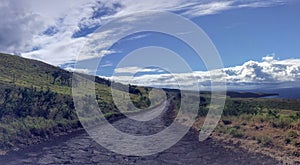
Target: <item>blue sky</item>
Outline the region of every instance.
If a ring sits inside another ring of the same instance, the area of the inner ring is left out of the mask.
[[[294,58],[300,58],[300,52],[299,46],[300,42],[300,23],[299,19],[300,11],[300,3],[289,3],[277,6],[262,8],[247,8],[231,10],[218,14],[194,18],[193,21],[203,28],[215,44],[221,55],[225,66],[232,66],[239,65],[249,60],[261,60],[262,56],[274,53],[279,59]]]
[[[41,2],[37,0],[29,0],[20,2],[16,0],[2,0],[0,7],[0,25],[0,51],[19,55],[23,57],[35,59],[73,71],[90,72],[87,68],[73,68],[79,53],[86,41],[93,36],[94,31],[112,20],[138,12],[152,10],[173,12],[193,21],[206,32],[218,50],[224,66],[223,70],[226,74],[226,80],[230,86],[244,88],[250,86],[276,86],[285,87],[300,81],[300,23],[299,19],[300,11],[300,3],[295,0],[270,0],[266,1],[250,0],[232,0],[228,1],[222,0],[203,1],[195,0],[175,0],[171,1],[157,0],[147,0],[139,2],[132,0],[70,0],[62,1],[56,0],[45,2]],[[133,50],[147,46],[160,46],[174,51],[184,58],[200,81],[200,85],[205,85],[211,76],[220,78],[218,73],[208,73],[202,61],[190,47],[173,37],[165,34],[150,32],[132,34],[117,43],[111,43],[109,35],[114,34],[104,34],[103,45],[112,45],[111,49],[99,52],[98,56],[103,58],[97,75],[109,78],[120,60]],[[143,69],[136,66],[129,66],[116,70],[124,76],[116,77],[120,81],[131,79],[125,75],[130,72],[139,72],[136,78],[146,84],[151,80],[172,75],[156,68]],[[179,75],[188,82],[191,75],[187,73]],[[164,85],[169,85],[176,82],[169,82]],[[158,82],[150,81],[158,84],[166,82]]]
[[[217,48],[223,61],[224,67],[231,67],[244,64],[248,60],[261,61],[263,56],[271,55],[278,59],[300,58],[300,50],[299,46],[300,42],[300,23],[299,19],[300,11],[300,3],[293,3],[281,4],[277,6],[258,8],[246,8],[230,10],[215,14],[196,17],[191,19],[194,22],[206,32]],[[146,46],[161,46],[172,50],[182,55],[188,62],[194,70],[206,70],[204,65],[199,59],[195,59],[195,52],[191,51],[190,48],[171,37],[163,34],[153,33],[147,32],[149,33],[138,34],[129,36],[121,42],[116,44],[111,48],[118,52],[103,58],[103,66],[108,63],[113,64],[109,69],[104,66],[102,74],[109,72],[126,54],[138,48]],[[136,38],[136,39],[132,40],[129,38]]]

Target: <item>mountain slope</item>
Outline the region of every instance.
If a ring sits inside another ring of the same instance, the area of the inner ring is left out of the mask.
[[[44,88],[44,89],[49,88],[53,91],[58,93],[65,94],[70,94],[70,88],[72,75],[68,72],[57,67],[55,67],[39,61],[22,58],[21,57],[4,54],[0,54],[0,81],[4,86],[4,84],[9,85],[14,85],[22,87],[34,88],[35,87],[39,89]]]
[[[79,128],[81,125],[76,114],[71,93],[72,77],[72,73],[45,63],[38,61],[0,53],[0,150],[3,150],[22,147],[39,141],[42,139],[46,139],[53,135],[62,133]],[[110,81],[96,77],[95,80],[96,93],[99,106],[107,118],[120,113],[113,103],[110,90]],[[131,86],[133,93],[130,94],[132,101],[137,107],[144,108],[149,106],[148,92],[149,88],[137,87]],[[121,94],[125,92],[119,91]]]

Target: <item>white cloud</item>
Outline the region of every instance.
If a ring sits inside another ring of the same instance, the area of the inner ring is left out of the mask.
[[[134,40],[144,38],[150,36],[150,34],[143,34],[139,35],[136,35],[125,40]]]
[[[275,60],[274,57],[275,59],[275,54],[271,54],[273,55],[268,55],[262,58],[263,61],[270,62]]]
[[[89,74],[89,70],[87,69],[77,69],[70,67],[65,67],[67,68],[63,68],[66,70],[72,72],[82,73],[85,74]]]
[[[116,68],[114,71],[115,74],[128,73],[146,72],[152,72],[159,73],[164,72],[163,70],[156,68],[142,68],[134,66],[132,66],[128,67]]]
[[[218,84],[218,82],[222,83],[222,74],[225,73],[226,82],[229,89],[236,89],[257,88],[281,84],[293,82],[300,82],[300,59],[277,60],[272,56],[263,57],[263,62],[253,61],[249,61],[240,66],[225,68],[221,70],[205,71],[196,71],[192,73],[180,73],[168,74],[164,73],[160,74],[148,74],[134,77],[134,78],[127,76],[119,76],[109,77],[111,79],[125,83],[130,83],[138,85],[166,87],[178,88],[178,82],[185,82],[183,85],[187,87],[194,84],[189,84],[194,76],[198,81],[200,86],[205,89],[209,89],[210,81],[213,80]],[[134,72],[137,68],[131,67],[134,69],[125,68],[119,70],[121,70]]]
[[[101,3],[97,3],[94,0],[89,2],[83,1],[76,1],[76,2],[68,0],[69,1],[64,2],[58,11],[60,14],[49,12],[47,10],[57,10],[50,7],[49,8],[45,7],[39,8],[39,3],[32,3],[33,7],[40,13],[45,11],[46,15],[45,18],[52,22],[48,27],[55,27],[57,32],[53,35],[42,34],[34,36],[32,43],[40,49],[23,53],[22,54],[23,57],[35,59],[43,61],[49,63],[53,65],[60,65],[71,62],[76,60],[78,54],[87,40],[89,36],[74,38],[73,35],[81,29],[79,28],[88,27],[86,28],[96,26],[101,24],[101,19],[91,19],[91,18],[95,11],[95,7],[102,5],[102,7],[106,4],[105,2]],[[84,59],[79,59],[82,60],[97,56],[97,57],[102,56],[113,53],[116,51],[108,50],[104,50],[95,55],[87,54]],[[46,3],[41,6],[46,5],[51,2]],[[51,17],[54,20],[50,20]],[[106,44],[110,44],[108,41]],[[56,1],[51,3],[56,3]]]
[[[14,0],[2,0],[0,4],[0,18],[1,16],[0,23],[0,51],[11,53],[18,53],[30,50],[32,45],[32,41],[35,35],[37,35],[41,30],[45,28],[45,24],[44,23],[39,15],[27,11],[28,5],[22,1]]]
[[[105,68],[103,67],[112,67],[114,65],[112,63],[108,62],[104,64],[99,67]]]
[[[185,12],[183,12],[183,15],[188,15],[186,16],[192,17],[204,15],[214,14],[219,12],[222,11],[230,9],[234,6],[232,6],[234,2],[235,1],[225,1],[221,2],[222,1],[218,2],[213,2],[205,4],[194,4],[190,9]]]
[[[217,13],[230,9],[246,7],[263,7],[270,6],[274,4],[283,3],[277,0],[267,1],[245,0],[218,1],[178,0],[166,1],[168,0],[146,0],[139,2],[135,0],[75,0],[77,1],[69,0],[62,1],[58,0],[48,1],[30,0],[21,2],[16,0],[2,0],[0,6],[0,14],[1,18],[0,23],[0,51],[11,53],[19,52],[23,57],[38,59],[54,65],[61,65],[75,60],[78,53],[82,46],[88,38],[85,34],[90,32],[81,31],[83,27],[91,31],[109,20],[137,12],[153,10],[164,11],[174,11],[185,16],[192,17]],[[108,54],[103,52],[99,54],[90,54],[86,57],[102,56]],[[114,44],[106,39],[103,44],[109,45]],[[48,29],[50,34],[42,33]],[[74,34],[77,34],[79,38],[74,38]],[[109,33],[114,34],[115,32]]]
[[[87,38],[73,38],[72,36],[79,28],[79,26],[86,26],[91,25],[96,23],[94,22],[85,22],[83,18],[88,18],[93,12],[93,8],[92,10],[93,3],[82,3],[85,1],[81,1],[73,2],[69,1],[63,2],[58,10],[59,14],[46,11],[51,10],[57,11],[55,9],[51,8],[50,1],[42,5],[50,5],[49,9],[45,6],[40,9],[38,3],[34,1],[32,4],[34,9],[37,9],[38,12],[46,12],[45,19],[52,23],[48,27],[55,27],[58,31],[53,35],[41,34],[34,36],[33,44],[40,48],[38,50],[22,53],[23,57],[31,58],[44,61],[53,65],[58,65],[71,62],[76,60],[76,57],[81,48],[84,44]]]

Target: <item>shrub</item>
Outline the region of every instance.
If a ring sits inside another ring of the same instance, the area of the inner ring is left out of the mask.
[[[285,138],[284,141],[285,144],[289,144],[293,141],[289,138]]]
[[[266,121],[267,121],[267,117],[263,115],[257,115],[253,116],[252,120],[255,122],[259,122],[262,123]]]
[[[222,122],[226,125],[232,124],[232,122],[230,120],[222,119]]]
[[[296,147],[300,147],[300,142],[296,141],[293,141],[293,145]]]
[[[246,121],[250,121],[252,117],[252,115],[246,114],[242,114],[240,117],[241,120]]]
[[[292,123],[292,127],[297,130],[300,130],[300,120],[299,120],[297,121],[296,121]]]
[[[242,131],[237,128],[233,127],[228,129],[228,133],[232,136],[236,138],[240,138],[244,137],[244,135]]]
[[[288,137],[293,138],[297,138],[298,136],[298,135],[295,131],[291,130],[288,132]]]
[[[294,115],[290,115],[290,118],[295,121],[299,120],[300,118],[300,112],[298,112]]]
[[[198,116],[202,116],[200,117],[206,116],[209,110],[208,108],[201,106],[200,107],[198,112]]]
[[[273,118],[278,118],[281,116],[277,113],[279,113],[279,110],[273,109],[269,109],[267,113],[268,117]]]
[[[215,132],[224,134],[227,133],[227,128],[226,127],[221,125],[222,126],[217,126],[215,130]]]
[[[271,126],[275,128],[290,128],[292,123],[292,121],[290,118],[282,117],[278,118],[280,119],[273,119],[273,121],[271,121]]]
[[[256,138],[257,142],[263,146],[271,146],[273,144],[271,138],[264,136],[260,136]]]

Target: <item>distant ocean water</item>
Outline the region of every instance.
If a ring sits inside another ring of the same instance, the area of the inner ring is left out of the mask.
[[[280,95],[276,96],[272,96],[266,97],[264,98],[279,98],[296,99],[300,99],[300,88],[280,88],[282,89],[278,88],[280,89],[276,89],[262,90],[258,90],[259,92],[270,93],[277,93]]]
[[[267,96],[262,98],[278,98],[295,99],[300,99],[300,87],[298,88],[286,88],[264,89],[260,89],[244,90],[237,90],[240,92],[254,92],[271,93],[276,93],[279,95],[271,96]]]

